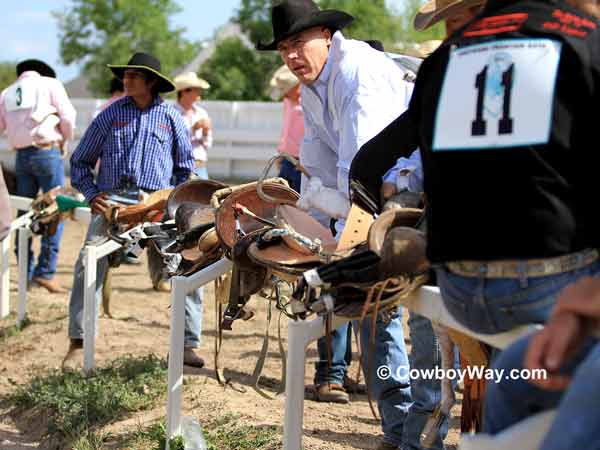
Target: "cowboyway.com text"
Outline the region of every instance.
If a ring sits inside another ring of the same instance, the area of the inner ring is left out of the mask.
[[[401,366],[393,370],[388,366],[382,365],[377,368],[377,375],[379,379],[386,380],[390,378],[395,374],[395,378],[406,378],[407,376],[412,380],[420,379],[431,380],[438,380],[449,379],[461,382],[466,378],[473,379],[482,379],[493,382],[498,383],[503,380],[543,380],[547,379],[547,371],[544,369],[511,369],[511,370],[487,368],[483,366],[469,366],[459,369],[443,369],[439,367],[432,369],[411,369],[407,366]]]

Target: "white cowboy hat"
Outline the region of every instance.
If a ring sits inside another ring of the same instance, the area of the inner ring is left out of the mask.
[[[206,80],[199,78],[195,72],[186,72],[176,76],[173,80],[177,91],[179,91],[190,88],[195,88],[206,89],[210,88],[210,84]]]
[[[269,83],[270,91],[270,95],[274,100],[278,100],[290,90],[299,84],[299,80],[291,71],[287,66],[288,65],[283,65],[274,73]]]
[[[475,6],[479,6],[485,3],[485,0],[428,0],[418,11],[414,19],[413,25],[415,30],[421,31],[426,29],[438,22],[454,16],[458,12]]]
[[[443,41],[439,40],[429,40],[420,43],[416,43],[411,45],[408,45],[401,50],[401,54],[418,58],[424,59],[436,50]]]

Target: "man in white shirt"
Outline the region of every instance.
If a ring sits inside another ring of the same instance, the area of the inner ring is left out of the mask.
[[[17,80],[0,94],[0,132],[6,131],[10,148],[16,150],[17,195],[34,198],[40,189],[45,193],[56,186],[64,186],[65,178],[62,154],[66,141],[72,139],[76,113],[61,82],[55,78],[55,71],[42,61],[31,59],[20,62],[17,66]],[[54,279],[63,227],[61,222],[53,236],[43,236],[38,263],[34,270],[33,257],[30,239],[28,254],[28,278],[47,289],[51,293],[65,292]]]
[[[212,131],[212,125],[210,119],[206,110],[197,104],[200,99],[201,89],[208,89],[210,86],[208,82],[200,78],[193,72],[186,72],[175,77],[174,82],[176,87],[177,97],[177,102],[173,105],[182,115],[190,133],[190,137],[195,161],[195,165],[194,174],[199,178],[204,179],[208,179],[207,162],[207,151],[212,145],[213,140]]]
[[[340,11],[330,10],[321,11],[312,0],[286,0],[272,8],[273,43],[256,45],[258,50],[278,50],[283,60],[302,84],[301,101],[305,116],[305,134],[300,153],[300,161],[312,176],[310,181],[303,177],[302,188],[303,194],[311,190],[311,184],[318,178],[334,202],[314,215],[324,222],[336,217],[338,234],[343,229],[345,216],[349,206],[348,191],[348,176],[351,163],[360,147],[383,129],[406,109],[413,85],[404,81],[406,74],[387,55],[372,48],[365,42],[346,39],[339,30],[353,21],[352,17]],[[405,435],[411,403],[411,388],[408,373],[409,364],[402,327],[402,310],[376,318],[376,341],[371,359],[363,352],[363,367],[371,360],[368,379],[370,391],[377,402],[381,416],[384,438],[377,450],[395,450],[405,445]],[[370,321],[364,321],[361,337],[362,349],[369,350]],[[329,386],[340,387],[344,366],[328,379],[323,381]],[[375,368],[386,365],[392,373],[384,379],[376,375]],[[345,331],[338,328],[337,333],[343,337]],[[419,428],[415,433],[418,448]],[[316,206],[309,199],[308,206]]]

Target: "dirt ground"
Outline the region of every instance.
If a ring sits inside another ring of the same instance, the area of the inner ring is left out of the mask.
[[[226,413],[240,414],[254,425],[276,425],[281,433],[284,400],[281,396],[274,400],[265,399],[248,386],[262,342],[266,320],[266,304],[257,297],[251,301],[257,313],[253,321],[234,323],[234,330],[226,333],[221,361],[233,383],[233,388],[220,386],[215,379],[213,357],[215,326],[213,289],[211,285],[206,290],[201,352],[208,366],[199,370],[185,368],[183,414],[197,416],[201,422]],[[96,344],[96,360],[98,365],[125,354],[144,355],[153,353],[163,357],[168,353],[170,316],[168,307],[170,299],[169,294],[154,292],[147,274],[145,256],[141,265],[123,265],[115,271],[113,280],[112,319],[103,317],[99,322],[99,333]],[[13,382],[23,383],[31,376],[59,366],[68,346],[67,331],[68,294],[48,294],[42,287],[30,287],[27,309],[32,323],[19,334],[0,342],[0,399],[14,389]],[[375,449],[381,436],[380,424],[372,417],[366,396],[354,396],[347,406],[306,401],[304,413],[304,450]],[[44,447],[40,443],[42,426],[21,421],[17,423],[4,411],[0,411],[0,450],[19,450]],[[68,289],[72,284],[72,272],[85,232],[84,224],[67,221],[64,233],[57,274],[59,282]],[[273,393],[279,386],[281,361],[277,348],[277,320],[272,321],[270,352],[263,374],[263,387]],[[116,435],[130,432],[137,426],[165,420],[166,402],[153,409],[110,425],[107,430]],[[452,449],[458,440],[459,407],[456,406],[447,443]],[[316,357],[316,345],[309,346],[305,383],[311,383]],[[13,254],[11,272],[11,309],[16,309],[17,283],[16,261]],[[0,320],[0,330],[14,323],[13,318]],[[284,318],[282,332],[285,341],[287,324]],[[351,367],[351,375],[356,375],[356,367]]]

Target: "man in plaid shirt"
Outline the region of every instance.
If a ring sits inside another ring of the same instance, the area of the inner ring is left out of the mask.
[[[176,88],[169,79],[160,73],[161,68],[159,60],[148,54],[136,53],[126,65],[109,65],[115,76],[124,82],[125,96],[112,104],[98,115],[87,130],[71,158],[71,184],[84,194],[91,207],[93,215],[86,237],[85,246],[106,236],[107,223],[102,213],[111,205],[111,196],[116,195],[135,204],[143,194],[170,187],[186,181],[195,165],[189,135],[180,113],[162,100],[159,94],[172,91]],[[74,278],[69,307],[69,328],[70,346],[62,367],[74,367],[80,363],[83,344],[83,305],[84,283],[83,248],[75,265]],[[185,364],[202,367],[205,362],[192,350],[199,346],[201,333],[202,301],[201,291],[197,290],[186,298]],[[107,257],[98,261],[96,295],[99,302],[103,282],[108,268]],[[98,178],[94,179],[93,169],[100,159]]]

